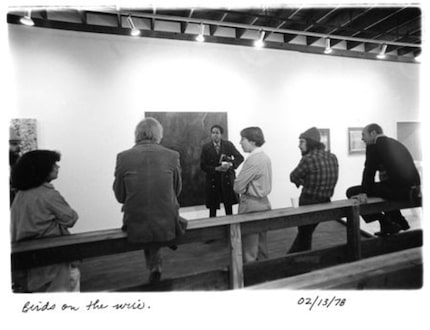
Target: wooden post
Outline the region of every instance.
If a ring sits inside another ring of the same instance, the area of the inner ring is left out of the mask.
[[[360,218],[360,208],[358,200],[354,205],[353,204],[348,212],[347,221],[347,241],[349,257],[352,260],[357,260],[361,259],[361,249]]]
[[[230,227],[230,269],[230,289],[244,288],[243,270],[242,247],[241,234],[241,230],[239,222],[238,224],[231,224]]]

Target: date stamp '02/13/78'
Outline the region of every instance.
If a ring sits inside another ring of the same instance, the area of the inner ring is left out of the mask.
[[[316,298],[305,297],[301,297],[297,302],[298,305],[302,305],[308,307],[310,311],[315,307],[316,308],[324,308],[337,307],[341,307],[345,306],[346,302],[346,298],[342,298],[334,296],[330,298],[325,298],[318,296],[314,297]]]

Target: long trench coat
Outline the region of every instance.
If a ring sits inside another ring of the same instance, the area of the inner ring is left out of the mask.
[[[229,205],[238,204],[238,199],[237,194],[233,191],[233,186],[235,178],[235,169],[243,162],[244,158],[231,142],[226,140],[221,140],[219,153],[218,154],[212,141],[202,146],[202,149],[200,167],[206,174],[205,192],[206,194],[206,208],[219,209],[221,201],[222,202]],[[221,154],[230,159],[233,165],[227,172],[220,172],[215,170],[215,167],[220,165]]]

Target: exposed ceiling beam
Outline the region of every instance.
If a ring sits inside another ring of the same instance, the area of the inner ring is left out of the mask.
[[[384,44],[396,46],[415,47],[421,47],[421,44],[417,44],[400,42],[395,42],[387,40],[376,40],[340,35],[336,35],[328,33],[319,33],[308,31],[305,32],[296,30],[286,29],[279,29],[275,27],[273,28],[265,26],[251,25],[247,24],[226,22],[226,21],[221,22],[213,20],[203,19],[188,18],[175,16],[157,15],[143,13],[139,13],[134,15],[136,17],[153,19],[157,19],[163,21],[172,21],[179,22],[184,21],[196,24],[202,23],[211,25],[215,25],[240,29],[262,30],[267,32],[284,33],[323,38],[327,38],[350,41],[363,42],[369,42],[379,44]],[[240,31],[238,34],[241,36]]]

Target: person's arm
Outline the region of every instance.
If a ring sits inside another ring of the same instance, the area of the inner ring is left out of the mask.
[[[179,154],[177,154],[176,161],[176,165],[174,171],[174,179],[173,177],[174,183],[174,187],[177,198],[178,197],[182,189],[181,167],[180,162],[180,158]]]
[[[115,172],[114,177],[115,175],[115,177],[113,185],[113,190],[116,198],[119,203],[124,203],[126,198],[126,191],[125,184],[121,169],[121,160],[119,155],[117,156]]]
[[[371,189],[375,182],[375,177],[377,170],[377,162],[376,158],[377,154],[376,153],[378,152],[375,145],[371,145],[366,147],[366,157],[365,164],[362,177],[362,188],[365,193],[370,193]]]
[[[242,155],[236,148],[232,142],[231,144],[231,153],[233,157],[232,164],[233,169],[237,169],[240,164],[244,161],[244,157]]]
[[[290,174],[290,181],[296,185],[296,187],[299,187],[304,184],[305,178],[308,175],[309,171],[309,167],[305,157],[302,157],[302,158],[297,166]]]
[[[236,193],[241,194],[246,193],[249,184],[256,176],[258,172],[258,169],[257,164],[248,158],[248,161],[245,162],[240,172],[234,182],[234,184],[233,188]]]
[[[78,216],[77,212],[72,209],[60,193],[56,190],[52,190],[49,194],[49,198],[47,198],[46,202],[46,206],[48,210],[52,212],[55,216],[56,221],[61,225],[68,227],[73,227],[77,220],[78,220]]]

